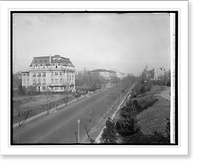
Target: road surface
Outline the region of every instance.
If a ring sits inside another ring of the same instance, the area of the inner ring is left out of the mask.
[[[76,143],[77,139],[75,134],[77,131],[77,121],[79,118],[81,122],[80,127],[80,142],[84,142],[87,136],[86,135],[85,126],[85,122],[89,120],[90,116],[90,115],[87,110],[87,106],[91,106],[95,102],[101,101],[106,98],[109,94],[109,89],[105,89],[107,90],[102,90],[102,91],[92,95],[90,97],[81,99],[76,102],[64,107],[59,109],[57,112],[50,114],[45,115],[42,117],[36,120],[31,121],[25,124],[21,127],[18,127],[13,130],[13,143],[27,144],[32,143],[38,144],[47,143],[53,144],[54,143],[61,143],[65,144],[72,143]],[[98,123],[102,118],[103,117],[100,114],[96,115],[96,123]]]

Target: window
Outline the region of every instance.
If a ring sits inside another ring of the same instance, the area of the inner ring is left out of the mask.
[[[60,75],[62,75],[62,72],[60,72]]]
[[[60,82],[61,85],[63,83],[63,79],[61,77]]]
[[[58,84],[58,79],[55,79],[55,84]]]
[[[58,72],[55,72],[55,75],[58,75]]]
[[[46,90],[46,87],[45,86],[41,87],[44,89],[42,90]]]
[[[43,72],[43,77],[46,77],[46,72]]]
[[[58,87],[55,87],[55,90],[58,90]]]
[[[33,73],[33,77],[36,77],[36,75],[37,74]]]
[[[46,84],[46,79],[44,77],[43,81],[43,84]]]
[[[36,83],[36,79],[33,79],[33,85],[37,84]]]

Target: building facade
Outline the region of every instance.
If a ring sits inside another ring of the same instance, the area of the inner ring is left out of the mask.
[[[118,71],[114,71],[116,72],[116,76],[121,79],[122,79],[126,76],[125,73],[120,72]]]
[[[29,67],[29,70],[22,72],[22,86],[27,88],[28,89],[32,87],[36,87],[37,91],[40,92],[44,92],[48,90],[53,92],[74,91],[75,91],[75,67],[72,63],[69,58],[62,57],[59,55],[53,55],[55,56],[48,55],[50,56],[34,57]]]

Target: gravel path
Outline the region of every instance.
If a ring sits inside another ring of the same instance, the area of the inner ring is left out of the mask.
[[[170,91],[170,87],[167,87],[167,89],[165,91],[161,92],[160,96],[161,96],[166,99],[170,101],[170,96],[171,98]]]

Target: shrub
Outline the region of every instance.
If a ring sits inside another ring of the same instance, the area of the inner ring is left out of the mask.
[[[30,86],[26,93],[28,95],[35,95],[39,94],[37,91],[37,90],[36,86]]]
[[[26,88],[24,87],[20,84],[18,88],[18,94],[21,95],[25,95],[26,93]]]
[[[134,134],[139,132],[140,130],[140,129],[135,116],[130,117],[132,118],[120,119],[116,122],[116,129],[117,133],[118,133],[122,136],[126,136]]]
[[[117,138],[116,131],[115,123],[113,123],[110,119],[110,117],[106,122],[106,127],[103,131],[101,138],[104,144],[105,143],[116,143]]]
[[[147,109],[152,106],[154,106],[152,105],[158,101],[158,99],[154,99],[154,100],[149,101],[142,107],[142,111]]]
[[[126,143],[133,144],[169,144],[170,142],[166,137],[161,134],[163,133],[159,133],[156,131],[155,130],[154,134],[145,134],[140,131],[139,132],[129,136],[123,137],[122,138],[122,143],[128,144]]]
[[[140,90],[141,95],[142,94],[146,92],[145,86],[143,86]]]
[[[133,104],[135,107],[137,111],[137,113],[138,113],[142,111],[142,109],[141,104],[140,106],[137,100],[133,100]]]

